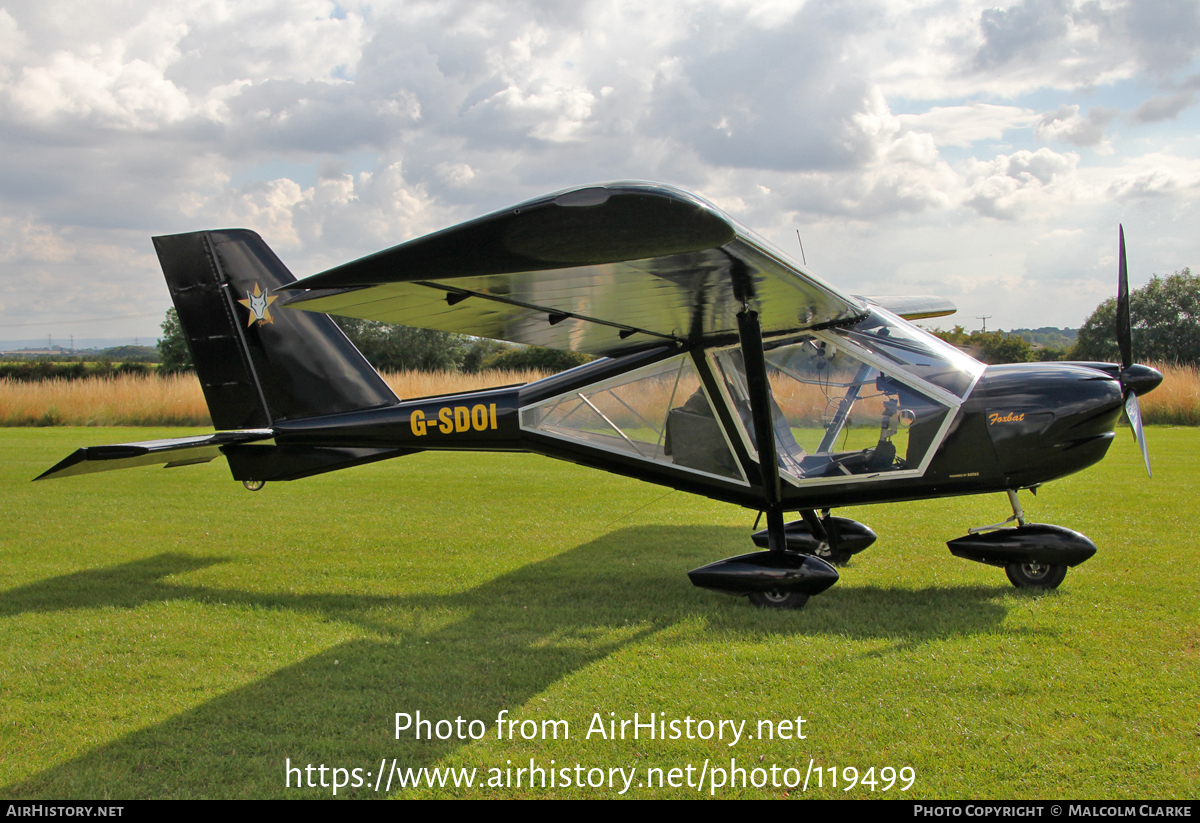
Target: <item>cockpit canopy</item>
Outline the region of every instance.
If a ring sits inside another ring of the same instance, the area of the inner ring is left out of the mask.
[[[984,366],[935,337],[881,309],[874,308],[854,326],[789,335],[764,341],[777,463],[784,477],[793,484],[843,482],[899,473],[922,474],[953,414],[982,372]],[[747,485],[746,470],[736,458],[735,439],[757,461],[756,439],[740,345],[684,353],[521,409],[522,428]],[[724,406],[726,426],[714,403]]]

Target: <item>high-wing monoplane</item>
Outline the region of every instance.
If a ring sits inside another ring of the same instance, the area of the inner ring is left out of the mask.
[[[1006,492],[1014,516],[948,542],[955,556],[1002,567],[1017,587],[1053,588],[1097,550],[1088,538],[1068,528],[1026,522],[1016,493],[1086,468],[1104,457],[1123,409],[1146,455],[1137,397],[1159,385],[1161,374],[1132,360],[1123,234],[1117,321],[1122,363],[1032,363],[987,367],[908,321],[953,313],[950,302],[934,297],[866,297],[843,294],[697,196],[653,183],[617,183],[560,191],[391,248],[297,281],[256,233],[222,229],[154,238],[154,242],[217,432],[211,435],[80,449],[37,479],[140,465],[180,466],[223,457],[247,489],[430,450],[530,451],[765,512],[766,528],[753,536],[760,550],[690,571],[695,585],[747,596],[761,606],[797,608],[838,580],[836,567],[876,539],[869,527],[830,512],[847,505]],[[593,354],[593,362],[523,386],[400,400],[342,333],[329,313]]]

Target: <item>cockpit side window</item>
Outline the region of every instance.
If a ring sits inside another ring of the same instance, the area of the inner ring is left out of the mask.
[[[703,386],[690,354],[685,354],[525,407],[520,411],[522,428],[557,438],[575,441],[602,450],[652,461],[746,484],[745,477]]]

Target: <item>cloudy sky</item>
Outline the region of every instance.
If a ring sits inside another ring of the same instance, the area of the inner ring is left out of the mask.
[[[708,0],[664,3],[544,0],[334,3],[323,0],[24,1],[0,6],[0,339],[155,336],[169,300],[149,239],[156,234],[235,226],[254,228],[299,277],[542,193],[595,181],[648,178],[698,192],[794,254],[798,228],[812,269],[852,294],[940,293],[960,306],[955,321],[972,328],[987,314],[989,327],[1076,326],[1115,288],[1117,223],[1125,223],[1133,284],[1200,262],[1200,65],[1200,5],[1194,0],[1000,0],[866,0]]]

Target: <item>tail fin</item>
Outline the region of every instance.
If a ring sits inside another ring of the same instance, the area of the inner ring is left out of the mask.
[[[296,279],[255,232],[234,229],[155,237],[154,242],[216,429],[269,428],[274,422],[386,406],[399,400],[328,315],[274,308],[274,291]]]

